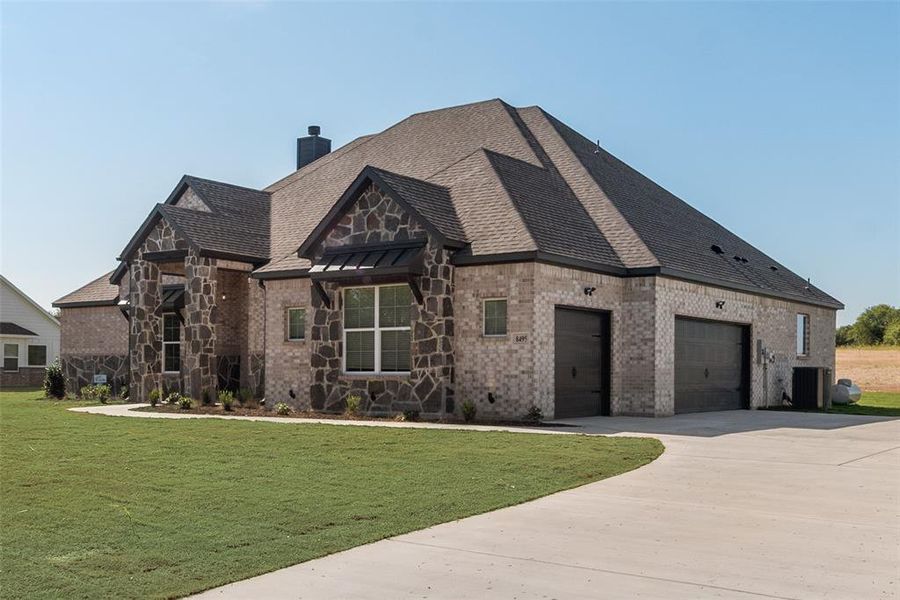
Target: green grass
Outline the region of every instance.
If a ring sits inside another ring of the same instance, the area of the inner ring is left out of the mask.
[[[73,413],[64,409],[77,403],[42,400],[39,392],[0,392],[0,587],[3,597],[132,598],[181,596],[394,535],[510,505],[628,471],[654,460],[664,449],[658,441],[650,439],[240,422],[214,419],[194,420],[135,419]]]
[[[900,393],[896,392],[864,392],[860,400],[856,405],[833,405],[829,412],[843,414],[850,414],[880,416],[900,416]]]

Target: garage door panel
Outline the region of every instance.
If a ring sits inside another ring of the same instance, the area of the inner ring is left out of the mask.
[[[744,347],[745,327],[740,325],[682,318],[676,318],[675,337],[675,413],[736,409],[743,408],[745,394],[744,385],[745,354],[748,349]]]

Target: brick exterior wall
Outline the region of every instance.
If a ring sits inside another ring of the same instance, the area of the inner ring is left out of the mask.
[[[265,283],[265,394],[269,408],[278,402],[285,402],[297,408],[309,409],[310,367],[310,352],[311,304],[310,300],[311,288],[309,279],[287,279],[285,280],[270,280]],[[305,339],[297,341],[288,341],[286,326],[287,308],[305,308],[307,312]],[[295,397],[291,398],[291,391]]]
[[[59,318],[61,325],[60,362],[67,380],[67,386],[70,392],[77,394],[83,386],[91,384],[95,374],[105,374],[117,394],[121,385],[127,385],[129,380],[128,365],[128,322],[116,306],[61,308]]]
[[[34,367],[20,366],[18,371],[11,372],[0,370],[0,389],[18,387],[40,387],[44,381],[45,367]]]

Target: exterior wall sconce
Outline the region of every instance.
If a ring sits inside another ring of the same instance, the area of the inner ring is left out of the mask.
[[[222,301],[225,301],[227,298],[225,293],[222,293],[221,298]]]
[[[596,291],[596,287],[585,287],[584,290],[584,294],[587,296],[592,296],[593,292]]]
[[[725,300],[715,301],[715,307],[718,309],[723,309],[725,305]]]
[[[491,404],[495,403],[495,398],[492,392],[489,392],[488,395],[488,402]]]

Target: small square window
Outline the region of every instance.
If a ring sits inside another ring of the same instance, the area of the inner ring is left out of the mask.
[[[4,371],[18,371],[19,367],[19,354],[18,356],[19,349],[18,344],[10,344],[8,343],[3,345],[4,352],[3,357],[4,358],[3,367]]]
[[[507,333],[507,301],[504,297],[503,299],[488,299],[484,300],[483,309],[483,334],[486,336],[505,336]]]
[[[305,340],[305,330],[306,310],[299,308],[289,308],[287,312],[288,312],[287,324],[288,328],[287,337],[289,341]]]
[[[47,365],[47,347],[44,345],[28,345],[28,366],[33,366],[42,367]]]
[[[810,316],[806,314],[797,314],[796,329],[796,347],[797,355],[805,357],[809,355],[810,336],[809,323]]]

